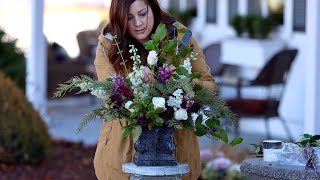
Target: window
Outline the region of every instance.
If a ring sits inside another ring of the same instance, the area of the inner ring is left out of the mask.
[[[261,15],[261,4],[260,0],[248,0],[248,14],[251,15]]]
[[[205,1],[207,2],[207,10],[206,14],[207,18],[207,22],[214,23],[218,22],[217,21],[217,0],[209,0]]]
[[[228,8],[229,22],[230,22],[233,17],[237,15],[238,15],[238,0],[229,0]]]
[[[294,0],[293,18],[293,29],[294,31],[298,31],[305,32],[306,13],[306,0]]]

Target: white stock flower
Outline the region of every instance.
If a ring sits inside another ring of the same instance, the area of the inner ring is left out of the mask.
[[[154,107],[155,111],[157,108],[161,108],[166,109],[165,106],[165,99],[162,97],[153,97],[152,100],[153,106],[154,104]]]
[[[147,58],[147,63],[152,66],[152,65],[156,65],[158,61],[157,52],[155,51],[150,51]]]
[[[174,115],[175,119],[178,120],[187,120],[188,118],[187,110],[182,108],[181,108],[175,112]]]
[[[133,102],[131,101],[127,101],[125,104],[125,108],[129,110],[130,112],[134,112],[135,111],[132,107],[131,109],[130,106]]]
[[[92,90],[91,93],[93,95],[101,99],[106,99],[107,97],[105,91],[100,89],[94,89],[96,90]]]
[[[190,62],[190,58],[186,58],[188,59],[184,60],[184,64],[181,66],[183,67],[187,70],[190,75],[192,72],[192,67]]]

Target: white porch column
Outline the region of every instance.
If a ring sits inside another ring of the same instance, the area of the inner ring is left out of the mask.
[[[31,36],[31,45],[28,56],[27,65],[26,90],[26,94],[28,99],[32,104],[35,110],[36,110],[40,113],[44,120],[46,120],[45,113],[46,115],[46,100],[47,96],[46,92],[47,72],[46,44],[43,29],[43,20],[44,0],[32,0],[32,6],[31,11],[32,9]]]
[[[188,10],[187,9],[187,0],[180,0],[179,9],[181,12]]]
[[[170,0],[159,0],[159,2],[162,8],[166,10],[168,9],[170,4]]]
[[[228,18],[229,18],[228,11],[228,2],[230,1],[222,0],[218,0],[217,3],[217,12],[218,10],[217,17],[218,25],[223,28],[225,28],[229,25]]]
[[[319,71],[320,67],[320,22],[318,18],[320,17],[320,1],[307,1],[307,8],[306,12],[307,14],[306,19],[306,23],[307,41],[309,46],[308,48],[307,57],[305,58],[306,66],[306,70],[305,105],[304,125],[305,125],[304,129],[305,133],[313,134],[320,134],[320,73]]]
[[[260,1],[261,5],[261,12],[262,16],[267,17],[269,13],[268,6],[268,0],[262,0]]]
[[[247,15],[248,13],[248,0],[239,0],[238,9],[239,15]]]
[[[292,35],[293,31],[293,10],[294,6],[293,5],[293,0],[285,0],[284,5],[284,21],[283,25],[284,29],[283,31],[283,35],[285,39],[290,39]]]

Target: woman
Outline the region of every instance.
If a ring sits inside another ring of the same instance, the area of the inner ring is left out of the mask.
[[[126,66],[132,67],[132,63],[129,52],[129,44],[134,44],[140,54],[143,64],[146,64],[146,57],[148,52],[143,48],[143,43],[149,40],[151,35],[159,24],[160,22],[165,24],[168,29],[168,34],[167,38],[173,38],[176,32],[172,25],[176,20],[165,12],[161,10],[157,0],[112,0],[110,11],[110,22],[99,37],[99,42],[95,62],[98,79],[102,81],[114,73],[121,73],[125,72],[118,54],[118,50],[114,43],[112,36],[117,35],[120,48],[123,52],[124,57],[127,61]],[[99,180],[122,180],[129,179],[130,175],[122,172],[122,163],[132,162],[132,158],[134,153],[133,142],[132,137],[122,137],[123,129],[118,121],[109,121],[103,123],[103,125],[98,143],[94,161],[95,172]],[[182,177],[185,180],[195,180],[200,176],[201,170],[199,146],[197,138],[192,131],[186,130],[175,130],[174,137],[176,148],[175,156],[178,162],[188,163],[190,167],[190,172]],[[215,90],[215,84],[208,67],[205,63],[203,53],[195,39],[192,37],[189,43],[194,45],[194,50],[197,54],[197,60],[192,62],[193,70],[201,73],[201,79],[196,79],[197,83],[201,84],[207,88]],[[144,77],[150,77],[147,70]],[[122,125],[126,125],[128,121],[122,121]],[[181,38],[179,35],[177,38]]]

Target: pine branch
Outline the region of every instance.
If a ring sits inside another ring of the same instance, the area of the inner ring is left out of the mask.
[[[76,132],[79,133],[83,130],[86,125],[93,120],[96,120],[94,119],[98,116],[101,116],[101,111],[105,110],[104,109],[104,107],[98,107],[100,108],[93,109],[90,114],[86,114],[84,118],[80,123],[80,124],[77,129]]]

